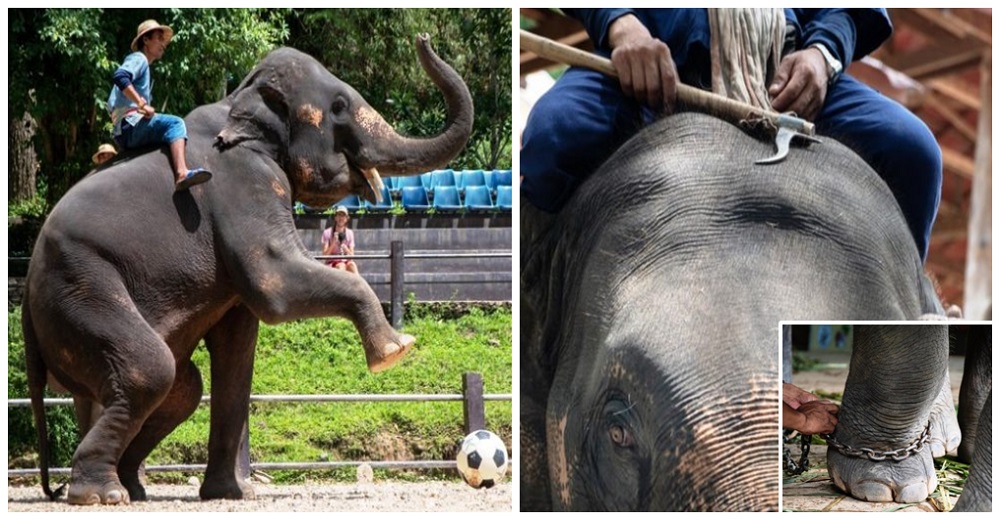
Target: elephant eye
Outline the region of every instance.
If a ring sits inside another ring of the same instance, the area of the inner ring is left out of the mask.
[[[634,442],[631,434],[624,426],[617,424],[612,424],[609,428],[609,435],[612,442],[617,445],[624,448],[629,448],[633,446]]]
[[[343,97],[339,97],[332,102],[331,111],[335,114],[340,114],[343,110],[347,108],[347,101]]]

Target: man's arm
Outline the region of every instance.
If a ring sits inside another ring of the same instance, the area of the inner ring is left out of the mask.
[[[585,28],[590,38],[594,43],[595,47],[599,49],[610,49],[608,34],[612,23],[623,16],[634,13],[633,9],[603,9],[581,8],[562,8],[564,14],[579,21]]]
[[[598,48],[610,48],[612,64],[617,72],[623,92],[655,110],[665,113],[672,113],[675,107],[678,74],[668,46],[663,42],[653,37],[631,9],[564,9],[566,13],[581,21]]]

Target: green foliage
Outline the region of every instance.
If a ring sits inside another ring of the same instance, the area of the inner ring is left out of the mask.
[[[49,205],[45,197],[44,193],[36,193],[36,195],[30,199],[18,202],[10,202],[8,205],[8,217],[19,217],[40,218],[48,214],[49,209]]]
[[[476,110],[473,133],[465,150],[450,166],[455,169],[481,169],[511,168],[511,13],[509,9],[463,9],[379,9],[296,11],[292,25],[290,44],[314,56],[322,62],[339,78],[350,84],[401,133],[417,136],[429,136],[439,132],[447,115],[444,100],[419,65],[414,46],[415,35],[426,32],[430,34],[435,51],[461,75],[469,87]]]
[[[200,104],[218,100],[224,95],[227,82],[240,80],[263,54],[282,41],[289,34],[284,19],[289,10],[241,9],[10,9],[9,13],[9,106],[11,116],[30,111],[39,126],[37,149],[41,163],[40,182],[49,182],[48,200],[53,203],[92,168],[90,156],[99,144],[110,141],[110,122],[105,106],[112,84],[112,75],[127,54],[137,26],[145,19],[153,18],[175,29],[175,37],[163,60],[153,65],[154,89],[154,106],[163,113],[185,114]]]
[[[52,467],[68,465],[79,442],[79,438],[72,407],[51,407],[46,410],[51,462]],[[8,460],[12,462],[18,459],[25,461],[24,465],[37,467],[37,436],[30,407],[8,407]],[[25,359],[24,344],[20,309],[8,313],[8,398],[28,398],[25,369]]]
[[[153,65],[153,104],[160,112],[182,115],[200,105],[219,100],[234,88],[265,53],[279,45],[293,46],[316,57],[336,75],[354,87],[401,133],[420,137],[439,133],[447,117],[443,98],[419,66],[413,42],[417,33],[430,32],[435,49],[467,82],[476,108],[472,136],[464,152],[449,166],[456,169],[511,168],[511,11],[507,9],[169,9],[13,9],[9,10],[9,118],[28,110],[38,123],[36,146],[41,166],[38,185],[48,185],[47,200],[50,206],[91,169],[90,156],[99,144],[110,141],[110,122],[105,106],[116,68],[130,51],[129,46],[139,22],[152,18],[175,29],[175,36],[163,59]]]
[[[348,321],[334,318],[297,321],[276,326],[261,325],[252,390],[253,394],[354,394],[461,393],[461,374],[470,370],[482,373],[486,393],[512,393],[511,312],[509,308],[483,309],[473,308],[446,320],[426,310],[406,322],[405,331],[418,339],[413,351],[395,368],[375,375],[368,372],[357,331]],[[277,462],[372,459],[447,459],[454,456],[457,443],[462,437],[462,406],[457,402],[347,403],[254,403],[251,407],[251,455],[254,460]],[[209,407],[200,407],[193,416],[164,440],[148,459],[149,464],[203,463],[207,457]],[[23,373],[23,340],[20,335],[20,311],[8,312],[11,327],[9,335],[10,355],[8,396],[25,396]],[[487,425],[510,443],[512,432],[512,405],[504,400],[486,402]],[[35,439],[30,421],[15,431],[12,421],[8,455],[12,459],[35,451]],[[199,346],[193,358],[205,380],[206,393],[211,389],[207,351]],[[275,476],[282,482],[300,481],[306,474],[295,472],[283,472]],[[325,477],[350,476],[354,473],[332,472]],[[51,426],[54,408],[48,410]]]

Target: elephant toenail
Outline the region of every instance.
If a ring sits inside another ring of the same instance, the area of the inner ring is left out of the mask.
[[[927,484],[924,482],[917,483],[908,485],[901,490],[898,495],[896,501],[902,503],[915,503],[924,501],[928,496],[929,493]]]

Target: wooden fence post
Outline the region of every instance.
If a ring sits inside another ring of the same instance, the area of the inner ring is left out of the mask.
[[[483,395],[484,396],[482,375],[474,372],[468,372],[463,374],[463,409],[465,432],[467,434],[480,429],[485,429],[485,415]]]
[[[402,241],[392,241],[391,246],[390,273],[391,293],[390,297],[391,301],[391,323],[394,328],[398,330],[402,328],[403,323],[404,291],[404,249]]]

